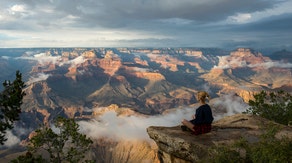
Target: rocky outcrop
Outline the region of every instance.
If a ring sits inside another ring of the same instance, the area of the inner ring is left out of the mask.
[[[96,55],[93,50],[89,51],[86,51],[82,53],[82,57],[83,56],[86,58],[95,58],[96,56]]]
[[[291,69],[283,67],[269,67],[271,60],[260,53],[246,48],[240,48],[232,52],[228,55],[217,55],[220,51],[211,52],[190,48],[183,48],[133,49],[129,48],[111,49],[96,48],[92,49],[82,48],[76,48],[72,49],[53,49],[39,55],[40,62],[32,68],[31,75],[37,76],[42,73],[50,78],[43,79],[51,90],[38,94],[42,88],[32,90],[32,91],[26,94],[31,97],[38,97],[38,100],[28,101],[27,107],[32,104],[38,107],[45,108],[51,108],[53,103],[61,107],[67,106],[80,105],[84,107],[93,105],[93,103],[100,107],[104,107],[113,104],[138,110],[146,114],[156,114],[168,109],[191,104],[190,98],[192,93],[204,89],[206,85],[213,93],[212,97],[223,94],[235,93],[242,97],[246,103],[253,97],[253,93],[263,90],[276,90],[283,88],[286,90],[292,90],[292,74]],[[182,96],[176,92],[184,92],[187,90],[187,96]]]
[[[135,72],[135,73],[134,75],[139,78],[141,78],[148,79],[152,81],[161,80],[165,80],[165,78],[162,74],[153,72]]]
[[[259,141],[259,137],[263,132],[265,127],[269,126],[272,122],[257,116],[250,115],[244,114],[237,114],[235,115],[226,117],[219,120],[213,123],[213,127],[211,132],[206,134],[196,136],[191,134],[190,132],[182,131],[179,126],[172,127],[152,126],[148,127],[147,131],[151,139],[155,141],[158,146],[158,156],[161,162],[165,162],[172,163],[178,162],[182,163],[187,162],[196,162],[200,161],[204,159],[208,156],[208,150],[212,147],[220,145],[229,144],[241,138],[246,139],[249,143],[253,143]],[[287,137],[292,138],[292,128],[288,126],[283,126],[278,124],[274,124],[279,126],[280,129],[276,135],[276,138],[280,139],[284,136],[289,136]]]
[[[230,55],[218,57],[218,63],[207,73],[201,75],[201,77],[207,81],[212,85],[220,89],[219,93],[235,92],[243,98],[247,103],[253,97],[253,93],[263,90],[267,91],[280,88],[287,85],[288,89],[291,84],[291,78],[292,80],[291,70],[280,66],[274,66],[280,63],[274,62],[268,57],[264,57],[261,53],[245,48],[240,48],[235,51],[231,51]]]
[[[116,58],[108,58],[110,57],[100,60],[99,66],[103,69],[104,69],[104,73],[111,75],[111,76],[115,74],[116,71],[120,68],[122,64],[120,59]]]
[[[178,71],[178,66],[183,66],[185,62],[178,59],[178,58],[170,56],[171,55],[161,55],[153,54],[149,54],[148,57],[152,60],[150,61],[156,62],[156,63],[161,65],[161,68],[168,69],[171,71],[175,72]]]

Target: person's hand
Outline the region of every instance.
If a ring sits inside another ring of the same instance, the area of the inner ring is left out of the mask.
[[[192,118],[195,119],[197,117],[194,115],[192,115]]]

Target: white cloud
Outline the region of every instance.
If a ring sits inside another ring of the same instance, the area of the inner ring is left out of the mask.
[[[8,56],[2,56],[0,57],[7,60],[11,58]]]
[[[27,85],[29,85],[36,82],[47,80],[48,77],[51,76],[50,74],[40,73],[37,74],[30,77],[28,83],[27,81]]]
[[[151,140],[148,135],[146,129],[150,126],[160,126],[169,127],[181,125],[181,120],[186,119],[190,120],[195,111],[198,106],[198,104],[192,108],[180,108],[169,110],[165,113],[161,115],[150,116],[144,115],[132,115],[128,116],[120,115],[113,111],[108,111],[99,117],[92,119],[89,121],[78,121],[79,127],[81,133],[85,134],[94,140],[104,138],[112,139],[117,141],[122,140],[145,140],[149,141]],[[242,98],[233,94],[226,94],[228,95],[223,95],[219,98],[213,99],[210,104],[213,111],[213,115],[215,119],[215,121],[220,119],[225,116],[241,113],[247,109],[248,105],[243,102]],[[5,144],[5,146],[12,146],[17,144],[21,141],[9,131],[7,134],[8,141]],[[21,129],[17,129],[18,135],[20,135],[29,132],[29,130]],[[52,123],[51,127],[54,132],[58,133],[60,132]]]
[[[43,64],[47,63],[51,63],[55,64],[59,62],[61,58],[61,56],[54,56],[48,55],[45,53],[38,53],[40,54],[35,54],[34,57],[34,59],[38,61],[39,63],[43,65]]]
[[[46,66],[49,64],[54,64],[60,66],[68,65],[75,66],[79,64],[81,64],[88,60],[83,57],[84,56],[79,56],[71,60],[65,61],[62,58],[62,56],[53,56],[49,54],[45,53],[36,53],[32,51],[28,51],[24,54],[26,54],[26,56],[18,57],[15,59],[20,59],[36,61],[41,66]],[[45,80],[50,76],[45,74],[39,73],[41,74],[38,74],[34,77],[31,78],[29,83]]]
[[[146,128],[150,126],[173,126],[180,125],[181,120],[187,115],[192,115],[193,109],[187,108],[189,109],[179,109],[172,113],[164,115],[145,117],[147,116],[117,116],[117,113],[112,111],[107,112],[102,116],[100,118],[89,121],[80,121],[79,123],[81,131],[92,138],[96,139],[104,137],[111,138],[116,140],[127,139],[125,140],[141,139],[146,140],[150,140],[148,134],[147,136]]]
[[[69,61],[70,64],[73,65],[77,65],[82,63],[86,61],[87,59],[86,60],[83,56],[79,56],[75,58],[74,59]]]
[[[226,56],[218,56],[219,60],[218,65],[216,65],[212,68],[219,69],[224,69],[235,68],[248,67],[252,68],[257,67],[262,67],[266,69],[273,68],[292,68],[292,63],[289,63],[281,61],[267,61],[262,63],[254,64],[249,64],[244,60],[240,59],[242,58],[236,57],[237,58]]]
[[[29,11],[26,6],[27,5],[20,4],[16,4],[14,5],[8,9],[8,12],[11,17],[10,16],[10,20],[20,20],[17,18],[23,18],[27,17],[31,15],[33,15],[33,11]],[[17,19],[12,19],[15,18]],[[9,19],[8,20],[9,22]]]
[[[227,21],[231,22],[240,23],[245,23],[249,21],[252,17],[252,15],[248,13],[239,13],[233,16],[229,16],[227,19]]]
[[[32,52],[28,52],[26,53],[31,55],[29,56],[24,56],[15,58],[17,59],[21,59],[30,60],[37,61],[39,64],[44,65],[48,63],[56,64],[57,63],[61,60],[61,56],[54,56],[48,55],[45,53],[41,53],[35,54]]]
[[[25,6],[24,5],[20,5],[16,4],[17,5],[13,5],[10,9],[10,11],[15,12],[25,12],[26,10],[25,11]]]
[[[169,127],[181,125],[181,119],[190,119],[195,112],[195,108],[180,108],[169,111],[163,115],[149,116],[139,116],[135,115],[129,116],[117,116],[117,113],[113,111],[109,111],[104,114],[100,117],[93,119],[89,121],[79,121],[78,123],[80,126],[81,132],[85,134],[93,139],[106,138],[110,138],[116,140],[133,140],[137,139],[141,140],[150,140],[150,139],[146,131],[147,127],[152,126],[162,126]],[[225,116],[232,115],[232,114],[241,113],[246,110],[247,106],[239,96],[234,96],[234,93],[229,95],[225,95],[220,98],[213,99],[211,104],[210,104],[213,111],[214,118],[217,120]],[[220,113],[215,109],[220,108]]]
[[[280,68],[292,68],[292,63],[288,63],[280,61],[269,61],[271,62],[266,62],[258,64],[252,64],[247,66],[250,67],[263,67],[267,69],[275,67]]]
[[[220,119],[225,116],[228,116],[244,112],[249,106],[245,103],[241,97],[236,95],[232,93],[228,94],[220,96],[220,98],[216,99],[213,103],[214,108],[221,110],[221,114],[215,114],[215,119]]]
[[[11,147],[18,144],[20,141],[21,140],[10,131],[12,130],[8,130],[5,136],[6,139],[7,137],[7,141],[5,141],[4,146],[9,147]]]
[[[246,67],[247,65],[246,61],[241,59],[242,58],[235,58],[228,56],[218,56],[219,60],[218,65],[215,65],[214,68],[223,69],[233,68],[238,67]]]
[[[71,60],[64,62],[59,62],[59,64],[57,65],[62,66],[66,64],[72,65],[70,66],[73,67],[79,64],[81,64],[85,62],[86,61],[88,60],[86,59],[82,56],[79,56]]]

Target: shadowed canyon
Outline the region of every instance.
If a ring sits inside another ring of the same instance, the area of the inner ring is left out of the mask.
[[[256,50],[245,48],[240,48],[230,51],[213,48],[38,48],[34,49],[0,49],[0,58],[1,82],[7,79],[12,80],[16,70],[20,70],[26,83],[26,95],[23,100],[21,119],[15,124],[15,128],[8,132],[9,139],[1,149],[0,160],[6,161],[24,152],[26,144],[32,131],[42,124],[51,125],[53,119],[60,115],[76,119],[80,126],[81,131],[94,140],[94,147],[87,157],[104,162],[159,162],[157,154],[157,145],[147,135],[146,128],[150,126],[165,126],[170,127],[179,125],[182,118],[190,118],[197,106],[197,102],[194,96],[197,91],[203,90],[209,92],[212,98],[209,102],[212,107],[215,120],[219,120],[223,117],[243,112],[248,107],[247,102],[253,98],[253,94],[263,90],[269,91],[282,90],[292,93],[292,52],[286,51],[277,51],[264,54]]]

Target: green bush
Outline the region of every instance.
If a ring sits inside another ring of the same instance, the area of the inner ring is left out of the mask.
[[[288,93],[283,91],[273,92],[268,92],[262,91],[259,93],[254,95],[254,100],[249,100],[250,109],[247,109],[246,113],[250,113],[256,115],[258,115],[262,117],[276,122],[282,124],[287,125],[292,122],[292,95]]]
[[[8,81],[4,81],[3,84],[4,89],[0,94],[0,144],[3,145],[7,139],[6,137],[5,139],[6,131],[13,128],[14,127],[13,125],[15,121],[19,120],[19,115],[21,111],[22,100],[25,95],[23,89],[25,86],[24,82],[22,80],[22,74],[18,71],[17,70],[15,80],[12,82]]]
[[[230,145],[220,145],[209,150],[209,159],[203,161],[201,162],[220,163],[266,163],[274,162],[277,163],[292,163],[292,142],[291,138],[287,138],[277,139],[275,137],[278,127],[274,126],[271,123],[271,127],[267,129],[266,133],[261,136],[259,142],[254,143],[250,143],[246,140],[242,138],[236,142]]]
[[[35,135],[30,139],[28,148],[28,152],[25,156],[20,156],[16,159],[11,162],[17,163],[20,162],[29,162],[30,160],[34,160],[34,162],[46,162],[41,155],[44,152],[48,153],[50,159],[48,162],[56,163],[67,162],[74,163],[78,163],[84,160],[84,162],[92,162],[85,159],[85,153],[91,149],[91,145],[93,142],[91,139],[86,137],[86,135],[79,133],[79,125],[72,119],[67,119],[62,117],[58,117],[55,122],[55,126],[58,132],[54,132],[50,127],[45,126],[40,128],[35,131]],[[42,150],[42,153],[38,152]]]
[[[262,126],[264,134],[260,136],[259,141],[254,143],[251,143],[244,139],[243,138],[230,145],[220,145],[210,149],[209,152],[209,157],[207,160],[203,160],[202,162],[221,163],[221,162],[228,163],[242,162],[251,163],[265,163],[269,162],[282,163],[292,163],[292,138],[284,137],[280,139],[275,138],[275,134],[281,129],[280,125],[271,123],[266,126]],[[283,91],[273,92],[268,92],[262,91],[259,93],[254,95],[254,100],[249,101],[250,108],[245,112],[260,116],[269,120],[282,124],[287,125],[292,122],[292,95]]]

